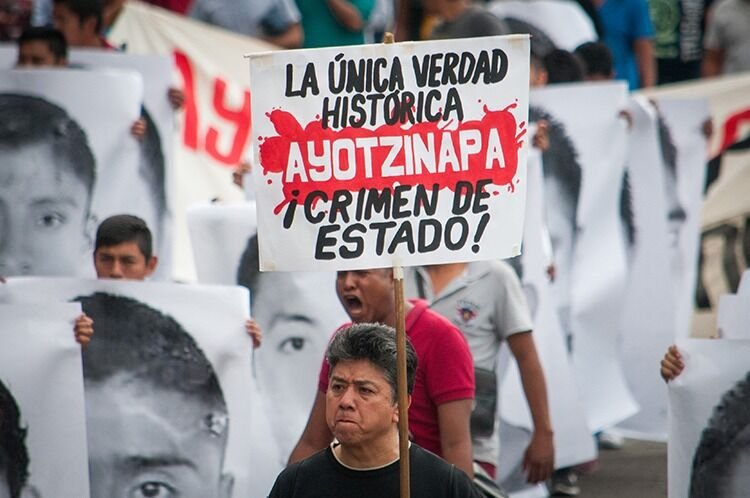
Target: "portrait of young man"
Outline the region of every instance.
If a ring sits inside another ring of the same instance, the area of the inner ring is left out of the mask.
[[[224,471],[225,452],[230,425],[224,395],[213,367],[193,338],[172,318],[132,298],[98,292],[78,299],[96,325],[96,337],[83,352],[83,367],[86,395],[91,495],[96,498],[119,496],[179,496],[187,498],[228,498],[232,497],[233,477]]]
[[[0,95],[0,208],[0,275],[7,276],[41,275],[50,276],[74,275],[85,263],[95,222],[91,214],[91,197],[95,179],[95,161],[86,134],[78,123],[63,109],[39,97],[26,95],[5,93]]]

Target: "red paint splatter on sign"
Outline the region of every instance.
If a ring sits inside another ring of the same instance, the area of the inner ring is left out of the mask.
[[[483,107],[484,115],[479,119],[461,123],[453,130],[440,129],[439,123],[418,123],[406,129],[397,124],[381,126],[373,130],[364,128],[324,129],[319,118],[303,127],[291,113],[277,109],[267,114],[278,135],[265,137],[260,145],[260,161],[264,174],[281,174],[284,201],[275,208],[277,215],[291,199],[303,199],[313,191],[324,192],[330,199],[336,190],[356,191],[373,188],[380,190],[396,185],[434,185],[452,190],[458,181],[475,181],[489,179],[495,186],[506,186],[509,192],[513,191],[518,165],[518,154],[526,134],[525,121],[518,124],[511,110],[517,107],[517,103],[496,111]],[[435,144],[428,148],[433,156],[433,168],[453,150],[458,161],[453,160],[443,161],[444,171],[429,171],[425,163],[425,144]],[[489,143],[494,143],[495,158],[488,162],[487,151]],[[417,161],[414,149],[417,143],[421,144],[421,161]],[[476,151],[477,137],[481,137],[481,151]],[[400,143],[400,150],[394,151],[393,142]],[[328,151],[328,162],[321,159]],[[290,167],[290,152],[293,148],[292,162]],[[451,144],[442,145],[443,140]]]

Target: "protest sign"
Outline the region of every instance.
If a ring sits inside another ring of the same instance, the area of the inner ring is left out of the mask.
[[[750,403],[750,368],[746,359],[750,357],[750,341],[721,339],[683,339],[676,344],[684,359],[685,369],[678,377],[669,383],[669,399],[670,413],[668,459],[668,498],[741,498],[747,496],[747,480],[750,475],[750,412],[747,408]]]
[[[79,303],[61,303],[42,306],[25,304],[0,304],[0,415],[3,436],[0,440],[0,455],[2,459],[0,477],[0,496],[83,498],[89,497],[89,488],[83,380],[81,366],[80,347],[74,340],[73,323],[81,311]],[[13,490],[7,495],[7,483],[14,481],[22,486],[20,490]],[[28,455],[28,462],[24,461],[23,454]]]
[[[199,281],[205,283],[245,285],[251,291],[252,314],[263,332],[263,346],[254,353],[255,371],[263,398],[274,415],[272,419],[273,434],[283,466],[304,428],[316,393],[321,360],[331,334],[348,320],[335,292],[335,272],[258,272],[257,241],[255,226],[255,202],[225,204],[208,204],[194,207],[187,213]]]
[[[36,69],[32,70],[8,70],[0,72],[0,120],[3,157],[0,186],[0,203],[18,222],[5,226],[0,237],[0,273],[5,276],[24,275],[93,275],[91,253],[97,222],[111,215],[126,212],[154,219],[158,210],[158,184],[152,181],[152,162],[144,162],[142,168],[139,144],[129,130],[139,116],[142,99],[142,80],[136,72]]]
[[[260,398],[252,373],[252,345],[243,325],[249,311],[247,290],[235,287],[184,285],[105,280],[21,278],[8,280],[5,298],[11,303],[50,303],[77,300],[94,322],[95,337],[83,352],[83,374],[85,383],[91,488],[97,490],[108,479],[124,482],[123,467],[111,464],[123,460],[143,463],[137,470],[138,480],[152,492],[164,492],[171,487],[176,495],[224,498],[266,495],[281,468],[271,437],[267,411]],[[147,476],[160,475],[174,467],[174,461],[180,462],[180,472],[174,472],[169,483]]]
[[[544,185],[540,153],[533,148],[528,161],[528,187],[525,221],[523,253],[521,257],[522,281],[532,315],[534,341],[545,375],[550,416],[554,430],[555,468],[562,468],[592,460],[596,457],[596,451],[587,422],[573,370],[566,346],[547,272],[551,256],[548,252],[548,240],[544,195]],[[499,408],[501,420],[522,430],[509,430],[505,433],[501,424],[500,475],[507,475],[510,470],[522,470],[523,453],[530,440],[534,426],[524,393],[518,366],[511,354],[507,356],[507,370],[499,388],[500,398]],[[512,461],[504,456],[512,446],[506,446],[508,437],[524,437],[523,451],[517,454],[517,460]],[[526,477],[520,472],[524,476],[517,481],[524,482]],[[504,485],[509,490],[515,489]]]
[[[736,291],[742,271],[750,265],[750,258],[742,248],[746,246],[750,231],[746,229],[750,215],[750,197],[745,195],[750,187],[750,136],[747,125],[750,119],[750,74],[743,73],[643,90],[650,97],[658,99],[686,99],[707,98],[714,130],[710,141],[707,179],[710,183],[701,210],[701,244],[699,248],[697,275],[698,285],[695,298],[696,312],[693,317],[692,334],[706,336],[715,332],[715,313],[721,295]],[[690,253],[683,253],[686,271],[691,271]],[[677,308],[678,317],[684,315],[684,309]],[[684,329],[678,322],[678,330]]]
[[[249,55],[256,159],[255,177],[261,268],[265,270],[347,269],[503,258],[519,254],[523,219],[527,141],[528,35],[433,42],[393,44]]]
[[[619,115],[626,105],[627,89],[623,82],[556,85],[536,90],[531,94],[531,119],[546,119],[549,124],[550,145],[543,155],[547,217],[555,261],[556,277],[553,287],[563,330],[571,343],[574,368],[591,430],[598,430],[618,422],[635,413],[637,407],[627,387],[618,355],[618,329],[611,325],[619,320],[624,298],[628,243],[626,239],[631,221],[621,210],[621,202],[627,143],[627,122]]]
[[[158,195],[159,201],[154,212],[143,216],[154,236],[155,253],[159,256],[159,264],[156,269],[154,277],[158,279],[170,279],[172,275],[172,253],[171,229],[172,211],[171,204],[175,194],[172,180],[174,172],[173,163],[175,144],[174,120],[175,112],[167,97],[169,89],[172,85],[172,61],[169,57],[152,55],[148,56],[96,49],[85,49],[78,48],[70,50],[69,59],[71,66],[92,70],[112,68],[137,71],[141,75],[143,82],[143,104],[141,116],[146,122],[145,135],[139,140],[141,149],[141,171],[151,170],[144,174],[154,186],[141,185],[144,187],[151,187]]]

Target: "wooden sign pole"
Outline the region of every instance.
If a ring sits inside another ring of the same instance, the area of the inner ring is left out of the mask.
[[[403,276],[403,270],[401,266],[395,266],[393,270],[394,280],[396,333],[397,345],[397,373],[399,420],[400,492],[400,498],[410,498],[410,477],[408,413],[408,399],[406,353],[406,342]]]

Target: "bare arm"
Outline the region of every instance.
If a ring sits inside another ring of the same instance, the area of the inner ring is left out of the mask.
[[[294,463],[308,457],[327,446],[332,441],[333,436],[327,425],[325,417],[325,393],[318,391],[306,426],[300,439],[289,457],[288,464]]]
[[[472,448],[470,430],[470,422],[473,400],[467,399],[448,402],[440,405],[437,408],[441,445],[442,457],[447,461],[465,472],[469,477],[473,478]]]
[[[544,376],[531,333],[526,332],[511,335],[506,339],[518,365],[524,391],[530,410],[534,425],[534,432],[530,443],[525,453],[523,466],[529,482],[540,482],[546,480],[551,475],[554,465],[554,453],[553,432],[550,420],[546,387]]]
[[[303,32],[300,23],[296,23],[292,25],[285,31],[279,35],[266,37],[266,41],[285,48],[292,49],[301,47],[303,42]]]
[[[345,28],[350,31],[359,31],[363,29],[364,25],[364,21],[361,14],[358,9],[347,0],[326,0],[329,9],[338,22]]]
[[[648,38],[638,38],[633,43],[633,48],[640,77],[640,82],[642,87],[650,87],[656,85],[656,69],[653,45],[652,40]]]
[[[710,49],[706,48],[704,52],[704,56],[702,64],[702,77],[713,77],[718,76],[722,73],[722,69],[724,64],[725,52],[721,49]]]

